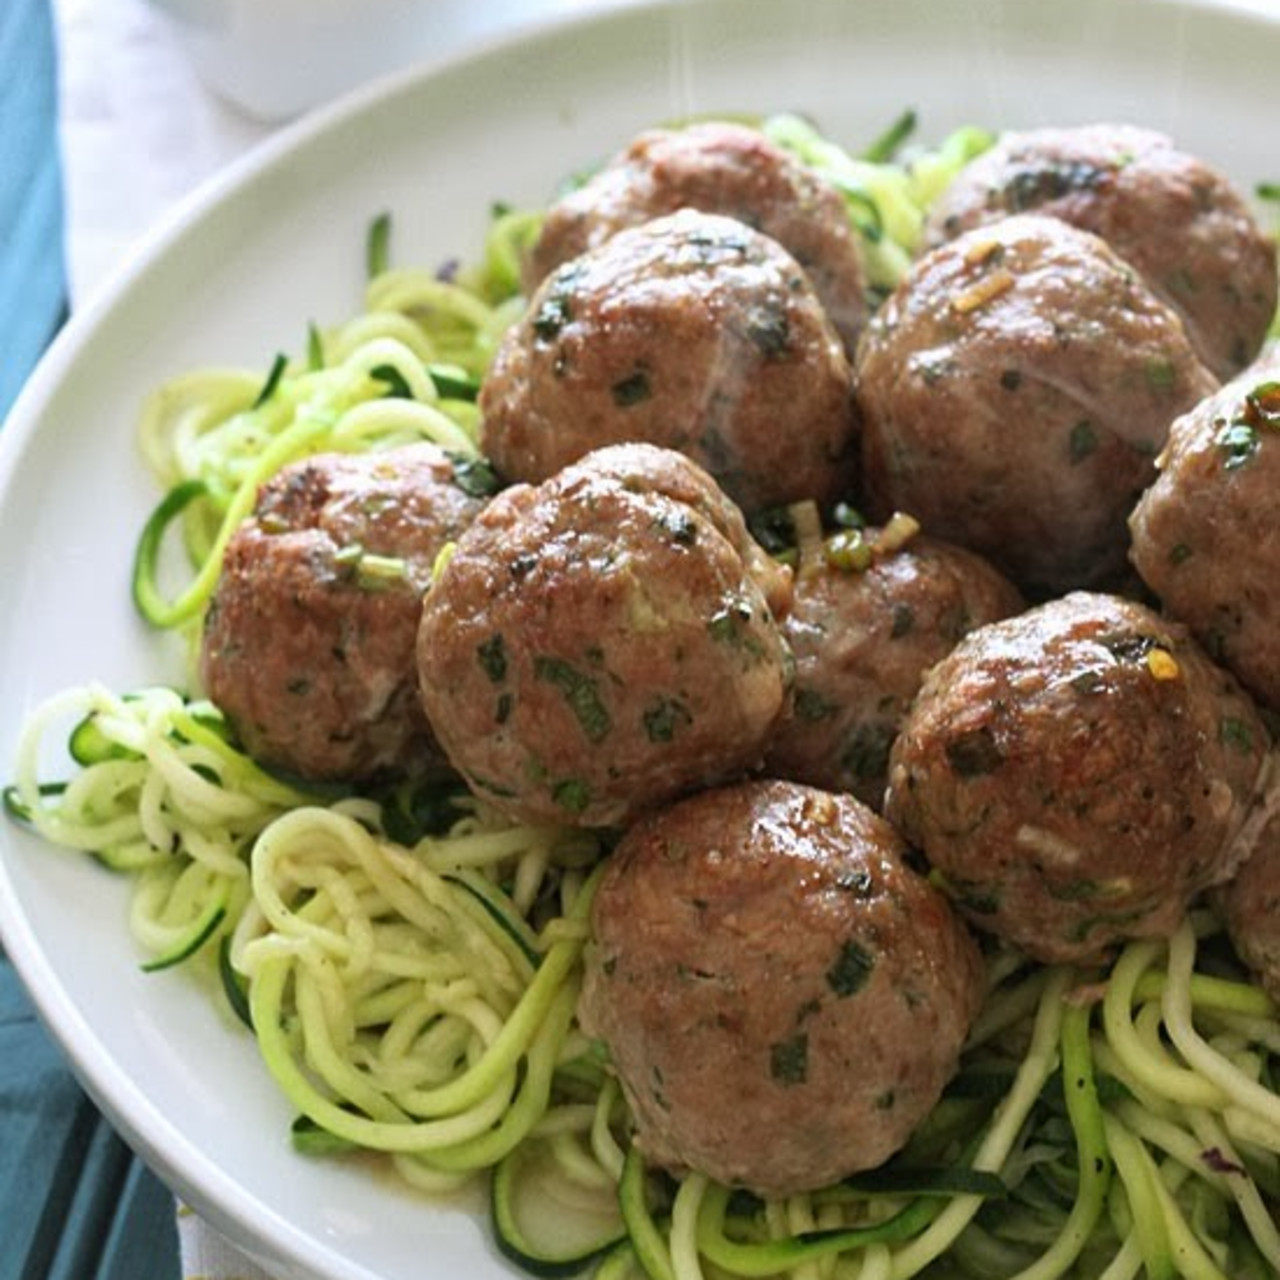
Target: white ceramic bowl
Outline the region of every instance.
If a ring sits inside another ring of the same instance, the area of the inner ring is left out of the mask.
[[[162,379],[202,364],[267,370],[276,351],[303,347],[308,323],[334,324],[360,306],[365,228],[376,213],[392,211],[394,260],[431,266],[478,250],[491,201],[545,202],[562,178],[614,150],[643,127],[678,115],[729,111],[810,110],[833,136],[856,147],[913,105],[929,140],[966,121],[999,128],[1126,118],[1166,130],[1249,186],[1280,175],[1270,124],[1280,109],[1280,22],[1240,4],[1211,6],[1187,0],[673,0],[552,27],[472,58],[397,77],[279,133],[158,233],[127,271],[71,320],[0,432],[0,782],[8,781],[20,726],[39,702],[69,685],[97,679],[119,690],[182,677],[172,638],[148,631],[129,604],[133,543],[157,496],[136,458],[135,431],[140,399]],[[484,1222],[456,1207],[433,1205],[358,1163],[306,1160],[289,1148],[290,1108],[273,1086],[252,1043],[189,973],[143,973],[127,928],[127,886],[81,855],[56,850],[0,820],[0,929],[5,947],[78,1074],[123,1135],[180,1194],[281,1278],[303,1280],[510,1280],[512,1269],[493,1249]]]

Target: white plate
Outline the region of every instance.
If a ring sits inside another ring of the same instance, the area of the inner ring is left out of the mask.
[[[8,773],[21,721],[49,693],[94,678],[121,689],[179,674],[170,641],[147,633],[128,603],[128,566],[140,523],[156,497],[139,466],[133,440],[139,400],[158,380],[196,365],[238,363],[265,370],[276,350],[303,346],[307,322],[336,323],[359,306],[364,230],[374,213],[393,211],[395,261],[431,264],[476,251],[491,201],[543,202],[564,174],[612,150],[644,125],[692,112],[805,109],[840,140],[869,141],[906,106],[914,106],[930,139],[965,121],[1007,127],[1123,118],[1165,129],[1246,185],[1280,176],[1271,140],[1279,102],[1280,24],[1265,17],[1269,0],[1211,6],[1135,0],[700,0],[613,12],[593,22],[562,25],[429,72],[395,79],[287,132],[201,198],[55,345],[0,435],[0,777]],[[248,1040],[180,973],[142,975],[125,927],[126,887],[75,854],[57,853],[0,822],[0,919],[5,945],[85,1085],[130,1142],[183,1197],[282,1276],[327,1280],[482,1280],[510,1275],[478,1220],[459,1210],[427,1205],[366,1169],[298,1158],[288,1147],[289,1109],[277,1095]]]

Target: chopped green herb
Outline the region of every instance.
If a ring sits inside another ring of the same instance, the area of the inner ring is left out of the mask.
[[[781,506],[759,510],[748,517],[748,528],[755,541],[770,555],[778,558],[794,552],[797,539],[794,516],[790,506]]]
[[[761,305],[753,310],[747,319],[746,334],[749,340],[766,359],[775,359],[785,356],[790,349],[791,335],[788,315],[782,305]]]
[[[1215,436],[1214,442],[1223,457],[1223,468],[1228,471],[1236,470],[1247,464],[1256,453],[1260,445],[1258,434],[1255,428],[1246,422],[1238,420],[1224,425]]]
[[[692,724],[693,718],[686,704],[681,699],[659,696],[645,711],[642,717],[648,740],[655,743],[672,741],[678,731]]]
[[[859,724],[850,736],[840,756],[840,766],[858,779],[864,781],[879,778],[886,773],[891,749],[898,732],[892,723],[869,721]]]
[[[579,779],[566,779],[556,784],[552,791],[552,796],[556,804],[566,811],[575,814],[580,814],[587,809],[591,801],[589,786]]]
[[[1186,562],[1193,555],[1193,550],[1190,545],[1183,543],[1178,543],[1173,546],[1169,553],[1169,562],[1174,566],[1178,566]]]
[[[459,366],[442,364],[428,364],[427,371],[439,395],[443,398],[474,403],[478,396],[481,384],[479,378]]]
[[[999,888],[970,881],[960,881],[949,877],[939,869],[933,868],[927,874],[928,881],[959,906],[976,915],[996,915],[1000,909]]]
[[[856,941],[851,939],[843,944],[839,954],[826,975],[827,983],[838,997],[847,998],[856,994],[868,981],[875,969],[875,957]]]
[[[913,608],[908,604],[899,601],[893,606],[890,639],[899,639],[908,635],[915,629],[915,616]]]
[[[499,491],[501,485],[497,475],[488,459],[481,457],[471,457],[456,453],[448,453],[453,466],[453,483],[470,497],[483,498],[492,496]]]
[[[404,558],[366,553],[360,557],[355,567],[357,585],[361,590],[374,591],[383,589],[407,581],[407,566]]]
[[[322,370],[325,366],[325,357],[322,334],[314,323],[309,323],[308,328],[308,367],[312,372]]]
[[[1152,636],[1129,632],[1117,632],[1098,637],[1099,643],[1105,648],[1119,661],[1137,663],[1144,663],[1153,649],[1159,647],[1159,641]]]
[[[682,546],[691,547],[697,542],[697,525],[691,513],[685,510],[668,511],[660,509],[655,519],[655,524],[667,533],[675,543]]]
[[[1252,426],[1275,429],[1280,427],[1280,381],[1270,380],[1256,385],[1245,397],[1245,418]]]
[[[746,644],[748,640],[745,630],[751,619],[751,608],[741,600],[733,602],[713,615],[707,625],[707,629],[712,639],[719,643],[737,646]]]
[[[840,572],[864,572],[870,567],[873,560],[872,548],[860,529],[844,529],[828,537],[824,544],[824,557],[828,566]]]
[[[393,364],[382,364],[372,368],[369,373],[372,378],[387,385],[388,389],[385,394],[385,398],[413,400],[415,397],[407,380],[401,372]]]
[[[1177,370],[1173,361],[1167,357],[1157,357],[1149,360],[1146,365],[1146,375],[1149,386],[1154,390],[1162,392],[1171,391],[1177,384]]]
[[[535,659],[534,669],[536,678],[555,687],[561,692],[587,738],[592,742],[600,742],[608,735],[612,727],[611,718],[600,697],[596,680],[584,674],[570,663],[556,657],[540,656]]]
[[[779,1083],[786,1086],[802,1084],[807,1080],[808,1058],[808,1036],[804,1033],[800,1033],[788,1039],[771,1045],[770,1058],[770,1070],[772,1078]]]
[[[1096,693],[1104,687],[1105,679],[1101,671],[1090,669],[1079,673],[1070,680],[1071,687],[1078,692],[1086,695]]]
[[[982,726],[966,732],[946,743],[944,750],[951,768],[962,778],[971,778],[987,775],[995,771],[1003,762],[1003,757],[992,731],[988,726]]]
[[[262,407],[274,396],[287,369],[288,359],[283,353],[278,353],[275,358],[265,381],[251,407],[255,409]]]
[[[846,502],[837,502],[831,512],[831,521],[837,528],[862,530],[866,528],[866,518],[858,509]]]
[[[614,383],[611,388],[611,393],[614,404],[620,408],[630,408],[651,398],[652,390],[648,373],[642,370],[637,370],[627,377]]]
[[[1254,747],[1254,742],[1252,733],[1248,725],[1243,721],[1234,717],[1224,717],[1219,723],[1219,737],[1223,744],[1231,747],[1245,754],[1252,754]]]
[[[1069,438],[1069,457],[1073,465],[1080,463],[1097,451],[1099,441],[1097,432],[1091,421],[1085,419],[1078,422],[1072,427]]]
[[[1107,176],[1108,169],[1083,161],[1050,165],[1043,168],[1021,168],[1014,174],[1005,186],[1005,205],[1012,212],[1022,212],[1076,191],[1089,190],[1097,187]]]
[[[501,633],[495,633],[476,647],[478,661],[492,683],[501,683],[506,677],[508,665],[504,639]]]
[[[906,109],[894,120],[890,126],[863,151],[862,159],[874,164],[888,163],[914,131],[917,124],[917,115],[913,109]]]
[[[571,296],[565,291],[549,294],[542,302],[530,323],[537,338],[546,342],[555,340],[572,318]]]
[[[829,718],[834,715],[837,709],[837,705],[815,689],[804,687],[795,689],[793,700],[793,708],[797,719],[809,723],[813,723]]]
[[[391,215],[387,212],[383,212],[373,219],[368,229],[366,243],[366,270],[368,278],[372,279],[386,271],[389,264],[389,251],[391,224]]]
[[[1000,380],[1000,384],[1003,389],[1011,391],[1017,390],[1021,386],[1022,380],[1022,374],[1020,370],[1013,368],[1008,368],[1001,373]]]

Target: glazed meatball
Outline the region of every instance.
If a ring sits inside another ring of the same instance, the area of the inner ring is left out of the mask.
[[[929,673],[891,754],[886,814],[923,853],[970,919],[1045,962],[1092,962],[1126,938],[1168,935],[1196,892],[1229,878],[1245,850],[1240,841],[1261,789],[1269,742],[1257,709],[1232,676],[1212,663],[1185,629],[1139,604],[1100,594],[1079,592],[973,631]]]
[[[944,897],[907,864],[908,851],[896,831],[853,797],[776,781],[754,781],[698,794],[637,824],[615,848],[593,904],[593,930],[579,1012],[583,1028],[605,1041],[633,1115],[640,1147],[649,1162],[676,1171],[691,1169],[770,1198],[815,1189],[856,1171],[877,1166],[899,1149],[935,1104],[952,1074],[984,990],[978,948]]]
[[[1132,558],[1142,578],[1161,599],[1166,610],[1189,626],[1213,656],[1229,668],[1264,703],[1280,711],[1280,541],[1276,534],[1276,496],[1280,491],[1280,354],[1274,353],[1174,423],[1167,448],[1158,460],[1159,474],[1131,515]]]
[[[615,824],[683,792],[733,775],[759,762],[765,740],[785,702],[791,663],[773,611],[789,602],[789,572],[769,563],[726,509],[710,478],[676,453],[637,444],[599,451],[538,487],[517,486],[499,495],[464,535],[425,600],[418,651],[421,686],[428,717],[449,757],[477,793],[516,819],[598,826]]]
[[[438,552],[469,525],[485,504],[464,468],[431,443],[381,452],[316,456],[285,468],[261,489],[253,516],[231,537],[204,627],[199,669],[209,697],[224,711],[251,756],[272,767],[312,780],[357,780],[404,772],[437,755],[417,693],[415,647],[422,600]]]
[[[772,775],[838,791],[849,791],[878,811],[883,801],[890,747],[928,669],[973,628],[1018,612],[1024,607],[1019,591],[983,559],[961,548],[920,535],[901,546],[882,550],[879,530],[867,530],[859,544],[868,552],[864,567],[852,567],[838,533],[797,576],[793,606],[783,625],[796,664],[792,705],[770,741],[765,768]]]
[[[707,121],[679,129],[656,129],[644,132],[593,177],[552,206],[526,264],[526,285],[529,293],[558,266],[603,243],[616,232],[689,207],[734,218],[777,240],[802,266],[850,352],[866,320],[863,270],[858,246],[842,196],[810,168],[755,129],[733,122]]]
[[[1007,134],[963,171],[934,207],[926,239],[935,243],[1013,213],[1032,211],[1050,214],[1102,237],[1142,274],[1152,292],[1181,316],[1194,349],[1218,378],[1229,378],[1250,362],[1261,347],[1277,304],[1276,248],[1228,180],[1200,160],[1181,151],[1162,133],[1134,126],[1099,124],[1080,127],[1050,128]]]
[[[686,210],[620,233],[554,272],[532,298],[526,316],[506,334],[480,394],[483,450],[506,479],[536,484],[598,446],[643,440],[684,452],[709,471],[738,504],[750,510],[810,497],[821,502],[842,495],[851,483],[856,451],[856,422],[849,361],[803,271],[777,243],[732,219]]]
[[[858,358],[866,506],[876,520],[896,509],[908,511],[932,533],[982,553],[1032,596],[1050,596],[1078,587],[1111,586],[1125,568],[1128,543],[1126,520],[1135,499],[1155,475],[1154,462],[1173,419],[1218,386],[1189,347],[1181,322],[1099,238],[1051,218],[1023,214],[966,234],[920,259],[867,329]]]

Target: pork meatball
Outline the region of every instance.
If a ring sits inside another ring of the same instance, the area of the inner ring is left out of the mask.
[[[783,624],[796,665],[791,707],[771,739],[765,765],[770,775],[853,794],[876,810],[882,807],[890,748],[928,668],[945,656],[970,629],[1021,611],[1024,601],[1015,587],[979,556],[940,540],[918,535],[901,546],[882,548],[881,531],[871,529],[858,538],[866,559],[854,561],[844,543],[848,535],[835,534],[797,576],[793,606]]]
[[[618,231],[688,207],[735,218],[778,241],[806,271],[826,311],[851,353],[866,319],[864,276],[859,249],[842,196],[813,170],[756,129],[732,122],[706,121],[678,129],[652,129],[641,134],[590,179],[552,205],[526,263],[526,285],[529,293],[559,265],[599,245]]]
[[[1242,838],[1261,796],[1269,737],[1254,703],[1231,676],[1212,662],[1185,629],[1139,604],[1100,594],[1079,592],[973,631],[929,673],[891,754],[886,814],[924,854],[968,918],[1045,962],[1096,962],[1124,939],[1168,935],[1195,894],[1230,877],[1247,850]]]
[[[788,572],[770,564],[726,509],[710,478],[674,452],[638,444],[599,451],[538,487],[517,486],[499,495],[461,538],[425,600],[418,650],[422,694],[430,722],[451,761],[480,795],[515,819],[597,826],[615,824],[683,792],[733,775],[757,763],[790,686],[790,659],[773,611],[789,602]]]
[[[1268,706],[1280,711],[1280,542],[1276,530],[1276,496],[1280,491],[1280,354],[1274,352],[1174,423],[1167,448],[1158,460],[1159,476],[1141,499],[1131,517],[1132,559],[1145,583],[1160,597],[1166,610],[1189,626],[1208,650]]]
[[[920,258],[868,328],[858,356],[866,504],[873,518],[882,519],[895,509],[910,511],[931,533],[982,553],[1029,594],[1048,597],[1078,587],[1111,586],[1124,571],[1128,546],[1126,520],[1134,501],[1155,474],[1154,462],[1173,419],[1218,387],[1191,349],[1180,321],[1100,238],[1057,220],[1028,213],[970,232]]]
[[[925,241],[934,244],[1013,213],[1038,210],[1101,236],[1141,273],[1152,292],[1180,315],[1199,358],[1221,379],[1229,378],[1250,362],[1260,349],[1276,307],[1277,281],[1275,241],[1263,232],[1242,197],[1222,174],[1178,148],[1161,132],[1126,125],[1099,124],[1080,127],[1046,128],[1007,134],[962,172],[933,209]]]
[[[645,440],[683,452],[709,471],[738,504],[750,510],[803,498],[828,501],[848,490],[856,457],[856,422],[849,361],[803,270],[776,242],[729,218],[686,210],[620,233],[554,272],[534,295],[524,318],[507,332],[481,391],[482,448],[508,480],[537,483],[599,446]]]
[[[676,1172],[691,1169],[770,1198],[819,1188],[853,1172],[877,1166],[903,1146],[950,1080],[984,990],[979,949],[944,897],[909,866],[905,843],[889,825],[854,798],[778,781],[753,781],[695,795],[643,821],[627,833],[613,853],[596,895],[579,1014],[584,1029],[605,1041],[634,1118],[638,1143],[648,1161]]]
[[[254,513],[231,538],[204,625],[199,671],[209,697],[223,710],[249,754],[266,765],[306,779],[348,781],[402,773],[439,758],[418,696],[415,647],[422,597],[441,547],[459,536],[485,505],[469,471],[431,443],[360,455],[320,455],[286,467],[261,489]]]

